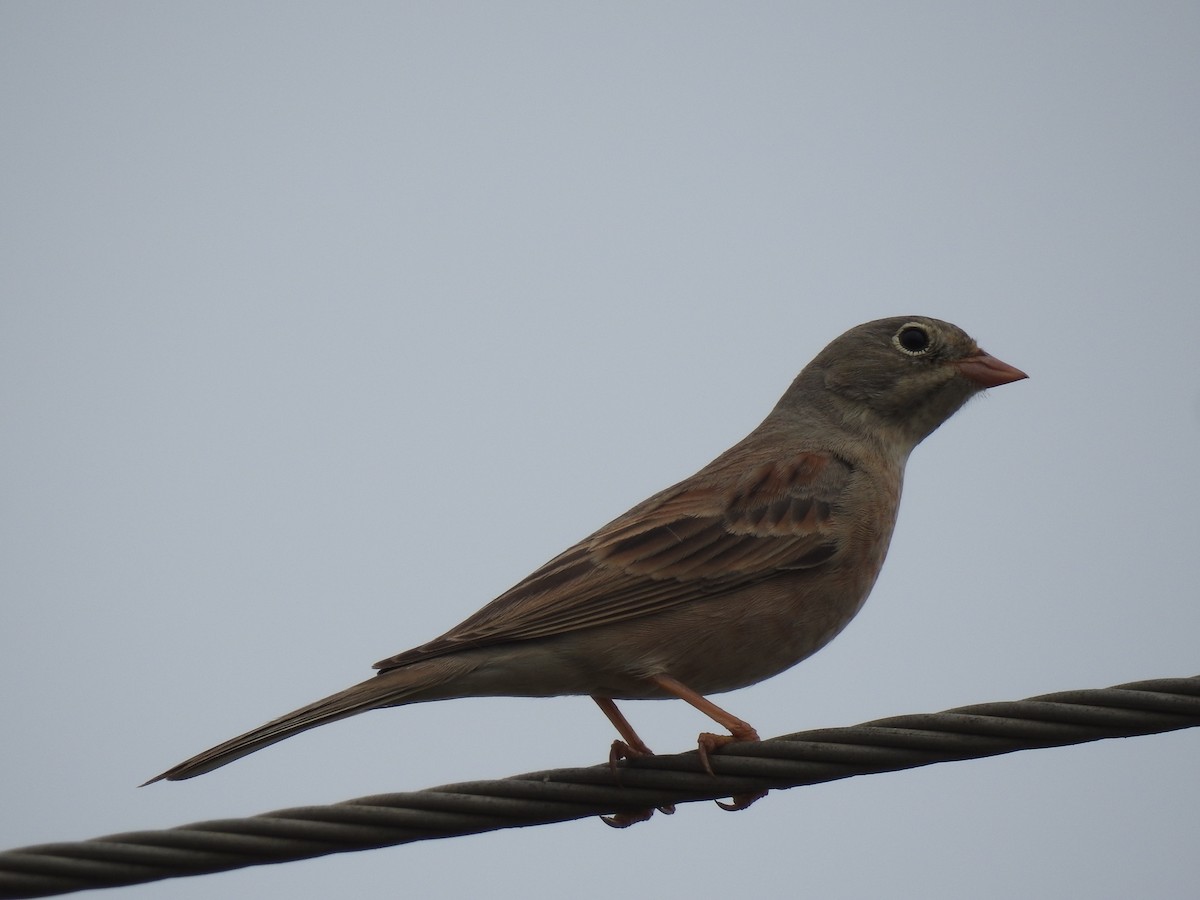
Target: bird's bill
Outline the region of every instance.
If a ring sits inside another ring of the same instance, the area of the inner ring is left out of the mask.
[[[989,388],[1028,378],[1026,373],[980,350],[976,354],[957,361],[954,364],[962,375],[985,388]]]

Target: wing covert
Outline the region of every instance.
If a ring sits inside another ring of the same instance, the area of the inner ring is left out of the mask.
[[[376,664],[376,668],[389,669],[422,659],[473,647],[540,638],[652,615],[698,598],[709,598],[782,573],[819,566],[835,556],[839,548],[837,506],[854,470],[849,463],[828,453],[805,453],[781,462],[768,462],[749,468],[708,469],[643,503],[553,559],[441,637]]]

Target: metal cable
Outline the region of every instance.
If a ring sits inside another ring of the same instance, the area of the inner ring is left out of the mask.
[[[1010,752],[1171,731],[1200,725],[1200,676],[1136,682],[1103,689],[1069,691],[1016,701],[979,704],[936,713],[898,716],[851,727],[817,729],[754,743],[731,744],[712,756],[715,777],[702,771],[696,752],[652,757],[621,763],[618,783],[607,765],[530,773],[499,780],[458,783],[415,792],[374,795],[328,806],[285,809],[248,818],[201,822],[165,830],[125,833],[78,842],[37,845],[0,853],[0,898],[30,898],[214,872],[426,840],[734,796]]]

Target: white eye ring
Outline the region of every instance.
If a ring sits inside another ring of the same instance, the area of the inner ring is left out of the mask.
[[[902,326],[892,338],[893,345],[904,354],[911,356],[921,356],[927,354],[933,346],[934,341],[926,325],[916,322],[909,322]],[[919,346],[911,346],[905,339],[906,335],[911,341],[914,331],[924,343]]]

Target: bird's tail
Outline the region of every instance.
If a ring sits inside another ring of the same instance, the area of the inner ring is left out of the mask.
[[[444,657],[384,672],[372,678],[294,711],[239,736],[226,741],[187,760],[148,780],[143,786],[162,780],[174,781],[188,779],[208,772],[277,742],[323,724],[352,716],[370,709],[404,704],[454,695],[436,691],[438,687],[462,672],[464,668],[451,658]]]

